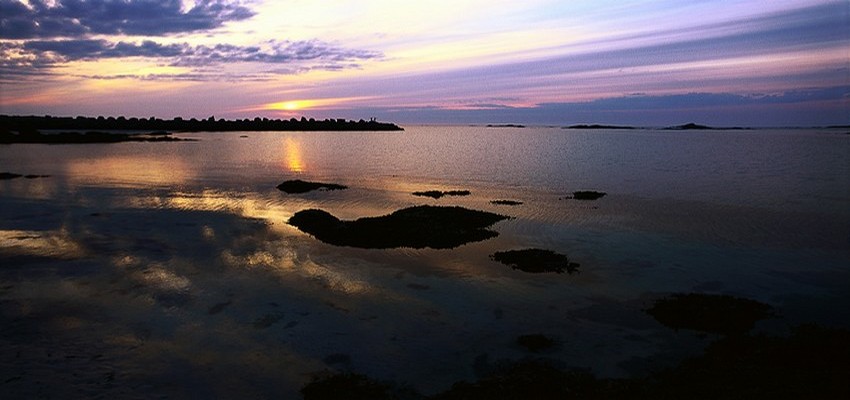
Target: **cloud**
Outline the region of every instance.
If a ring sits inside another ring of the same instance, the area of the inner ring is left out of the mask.
[[[148,40],[137,42],[122,41],[114,42],[103,39],[70,39],[66,40],[31,40],[18,44],[0,41],[1,69],[15,70],[16,75],[44,74],[51,67],[74,61],[89,61],[103,59],[139,57],[152,59],[174,67],[188,67],[192,72],[181,74],[144,75],[125,74],[118,77],[125,78],[202,81],[207,80],[264,80],[276,75],[301,73],[311,70],[337,70],[357,68],[360,61],[381,58],[383,53],[375,51],[345,48],[334,44],[317,40],[297,41],[267,41],[258,46],[241,46],[225,44],[211,46],[183,44],[163,44]],[[235,63],[257,63],[273,66],[264,70],[245,73],[228,73],[220,70],[212,71],[207,67],[216,67]],[[117,76],[85,76],[94,79],[109,79]]]
[[[77,38],[92,34],[113,34],[155,36],[208,30],[220,27],[227,22],[244,20],[253,16],[254,12],[237,1],[215,0],[204,0],[196,1],[194,6],[184,11],[181,0],[58,0],[54,2],[39,0],[29,0],[28,5],[16,0],[0,0],[0,39],[24,39],[69,37]]]

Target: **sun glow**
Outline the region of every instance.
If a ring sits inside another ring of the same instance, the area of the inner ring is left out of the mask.
[[[265,104],[243,111],[281,111],[288,112],[304,110],[308,110],[323,109],[338,105],[357,101],[370,99],[370,97],[362,97],[323,98],[315,99],[306,99],[290,100]]]

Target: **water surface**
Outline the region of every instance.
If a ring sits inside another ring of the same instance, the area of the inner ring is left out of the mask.
[[[425,393],[439,392],[459,380],[471,380],[498,360],[534,356],[515,344],[516,336],[538,332],[556,338],[560,345],[542,355],[568,367],[589,368],[601,376],[631,376],[697,352],[711,337],[666,329],[643,312],[657,296],[672,292],[726,293],[768,302],[779,314],[756,329],[779,331],[805,321],[840,327],[850,321],[850,270],[850,137],[829,129],[726,131],[584,130],[409,126],[404,132],[253,132],[177,134],[198,142],[67,145],[10,145],[0,147],[0,171],[51,176],[47,178],[0,181],[0,378],[7,393],[22,395],[105,394],[127,397],[174,396],[297,397],[297,390],[319,370],[354,371],[382,379],[409,383]],[[418,204],[456,205],[513,216],[493,226],[500,236],[450,250],[416,249],[367,250],[327,245],[285,223],[296,211],[317,207],[345,219],[380,215]],[[577,274],[528,274],[491,261],[488,255],[500,250],[541,247],[567,254],[582,266]],[[274,188],[279,182],[295,178],[345,184],[349,190],[288,195]],[[470,189],[471,196],[434,199],[412,196],[412,191]],[[566,199],[576,190],[600,190],[609,194],[596,202]],[[518,200],[519,206],[493,205],[496,199]]]

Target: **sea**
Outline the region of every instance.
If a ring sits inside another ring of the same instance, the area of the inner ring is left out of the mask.
[[[756,300],[773,306],[773,316],[756,324],[753,331],[782,335],[802,323],[850,329],[850,134],[841,129],[662,130],[562,129],[558,127],[408,126],[397,132],[205,132],[174,134],[195,141],[60,145],[18,144],[0,145],[0,171],[37,177],[0,180],[0,390],[11,398],[57,397],[154,398],[298,398],[301,387],[322,375],[350,371],[433,395],[460,381],[474,381],[502,363],[541,357],[564,368],[581,368],[601,377],[639,377],[699,354],[717,335],[665,327],[645,312],[658,299],[676,293],[722,294]],[[326,244],[287,223],[300,210],[321,209],[343,220],[379,216],[416,205],[457,206],[510,216],[490,227],[499,236],[449,249],[364,249]],[[530,273],[493,261],[494,252],[531,248],[552,250],[581,265],[574,273]],[[275,186],[291,179],[343,184],[349,189],[288,195]],[[555,345],[535,353],[517,343],[517,337],[533,333],[553,338]],[[471,194],[434,199],[411,194],[429,190],[468,190]],[[606,192],[599,200],[573,200],[575,190]],[[494,200],[511,200],[522,204],[494,204]]]

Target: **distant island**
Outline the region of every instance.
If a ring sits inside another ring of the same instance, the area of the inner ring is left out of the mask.
[[[485,127],[492,128],[523,128],[527,127],[525,125],[515,124],[489,124]]]
[[[590,124],[591,125],[585,124],[581,124],[577,125],[572,125],[561,129],[637,129],[632,126],[620,126],[612,125]]]
[[[695,123],[688,123],[683,125],[673,126],[662,128],[668,130],[748,130],[753,128],[739,127],[713,127],[704,125],[700,125]]]
[[[39,130],[61,130],[124,131],[214,132],[237,131],[398,131],[404,129],[394,124],[375,121],[335,119],[316,120],[311,118],[273,119],[263,118],[227,120],[213,117],[200,120],[194,118],[186,119],[179,117],[169,120],[155,118],[101,117],[86,117],[18,116],[0,115],[0,136],[12,131],[21,133]]]

